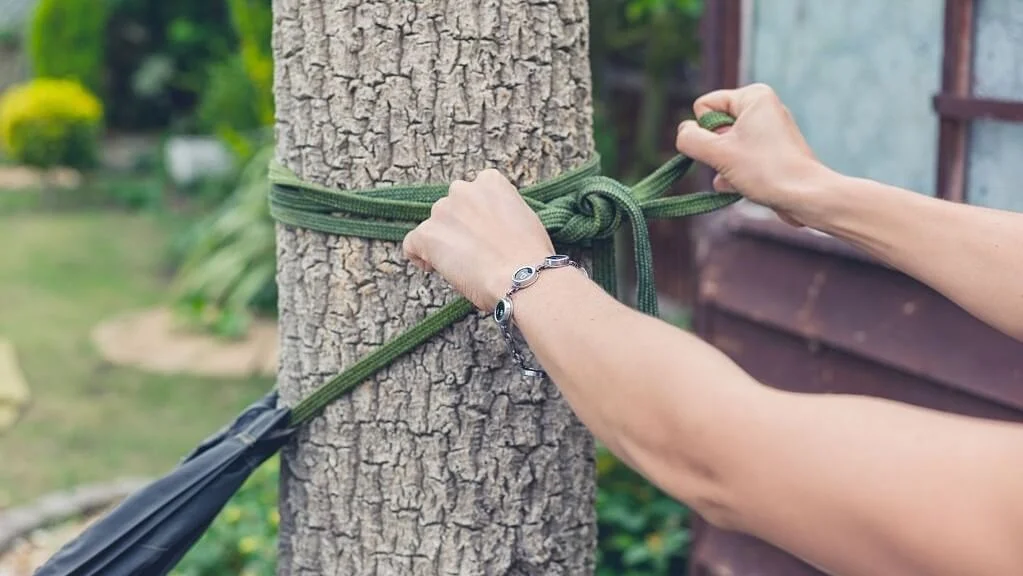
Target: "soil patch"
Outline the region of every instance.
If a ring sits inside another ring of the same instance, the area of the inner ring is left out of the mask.
[[[63,168],[56,168],[45,172],[24,166],[0,166],[0,190],[20,190],[41,188],[45,185],[54,187],[71,189],[78,187],[81,182],[81,174],[75,170]]]
[[[130,314],[102,323],[93,330],[91,338],[103,358],[112,364],[134,367],[147,372],[170,374],[186,374],[214,377],[237,378],[257,375],[272,376],[276,374],[278,359],[277,349],[278,343],[276,323],[266,320],[256,320],[244,339],[230,341],[182,327],[169,309],[159,308]]]

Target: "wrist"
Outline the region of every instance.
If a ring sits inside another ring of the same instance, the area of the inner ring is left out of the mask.
[[[849,177],[836,172],[821,164],[817,164],[804,171],[789,184],[786,196],[789,200],[783,210],[805,226],[829,233],[839,212],[845,208],[844,204],[848,198],[847,190]]]
[[[547,250],[537,250],[523,251],[518,255],[504,259],[490,268],[485,275],[485,293],[486,301],[489,305],[488,311],[492,311],[497,303],[506,296],[513,285],[513,280],[516,272],[525,267],[537,268],[546,258],[555,254],[553,249]]]
[[[541,277],[559,270],[574,268],[586,275],[585,269],[566,255],[554,254],[546,257],[538,264],[529,264],[519,267],[512,273],[509,288],[495,306],[493,314],[493,318],[499,326],[512,354],[515,361],[521,369],[524,375],[531,377],[542,377],[546,374],[542,368],[529,366],[512,332],[512,326],[516,324],[516,306],[512,297],[522,293],[531,292],[533,287],[541,281]]]

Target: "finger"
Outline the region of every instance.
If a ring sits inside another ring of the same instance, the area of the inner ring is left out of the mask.
[[[693,120],[687,120],[680,124],[676,140],[676,148],[682,154],[720,170],[723,161],[720,142],[722,136],[701,127]]]
[[[432,271],[432,267],[425,256],[425,248],[424,244],[425,240],[422,230],[422,224],[411,231],[404,237],[402,245],[403,251],[405,255],[415,266],[428,272]]]
[[[448,191],[448,197],[456,197],[471,194],[472,187],[472,183],[462,180],[455,180],[450,185]]]
[[[480,173],[478,180],[483,186],[483,190],[492,195],[496,194],[500,198],[520,201],[520,196],[516,187],[506,176],[496,169],[487,169]]]
[[[477,181],[485,183],[506,185],[510,182],[504,177],[502,173],[497,170],[492,168],[488,168],[480,172],[477,176]]]
[[[438,199],[431,205],[431,219],[439,218],[443,218],[451,212],[452,199],[449,187],[449,195]]]
[[[739,116],[736,109],[737,99],[737,90],[731,89],[722,89],[713,91],[705,94],[694,101],[693,108],[694,114],[698,118],[709,112],[720,112],[728,114],[733,117]]]
[[[724,193],[733,192],[735,191],[734,187],[720,174],[716,174],[712,182],[712,186],[715,191]]]
[[[696,99],[693,106],[694,114],[698,117],[712,111],[727,113],[736,119],[755,102],[766,97],[773,97],[774,92],[768,85],[761,83],[755,83],[736,89],[723,89],[710,92]]]
[[[414,265],[425,272],[429,273],[433,271],[433,267],[426,261],[419,258],[411,257],[410,256],[409,261]]]

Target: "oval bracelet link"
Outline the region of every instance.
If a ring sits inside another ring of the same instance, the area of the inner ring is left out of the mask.
[[[493,318],[498,325],[513,357],[525,377],[542,378],[546,376],[546,372],[541,368],[528,366],[525,358],[516,344],[512,329],[512,322],[514,307],[511,297],[514,293],[533,285],[538,281],[541,272],[548,269],[561,268],[570,266],[579,269],[588,279],[589,275],[585,268],[566,255],[560,254],[555,254],[545,258],[543,262],[535,266],[528,265],[520,267],[512,275],[512,285],[504,297],[499,300],[494,309]]]

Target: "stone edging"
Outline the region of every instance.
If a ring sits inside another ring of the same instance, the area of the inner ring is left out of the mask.
[[[150,480],[135,478],[126,478],[112,482],[82,486],[71,490],[53,493],[42,497],[28,505],[10,509],[0,512],[0,554],[4,554],[20,539],[35,531],[97,511],[117,503],[147,484]]]

